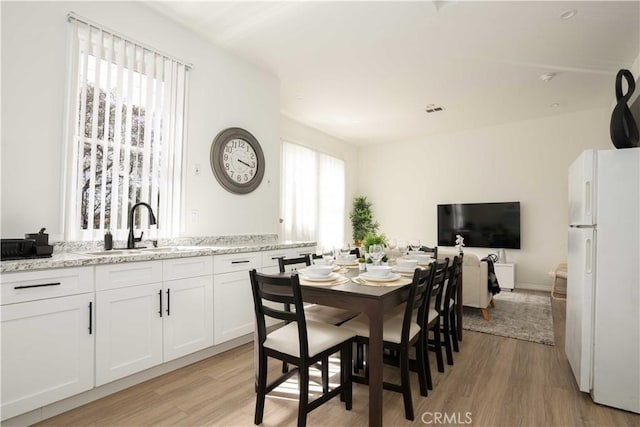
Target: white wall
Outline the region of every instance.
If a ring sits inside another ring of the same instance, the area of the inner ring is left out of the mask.
[[[351,209],[352,198],[356,195],[356,190],[358,174],[357,148],[353,145],[295,121],[285,116],[281,116],[281,130],[282,140],[305,146],[335,157],[342,159],[345,163],[345,223],[344,227],[345,241],[350,241],[352,232],[351,223],[348,215]]]
[[[24,234],[46,226],[54,239],[61,239],[63,234],[61,185],[64,175],[62,168],[63,133],[67,45],[67,12],[73,11],[82,16],[193,64],[190,76],[188,135],[186,143],[186,161],[187,171],[185,200],[186,220],[182,236],[251,233],[278,233],[279,201],[280,140],[279,85],[277,78],[240,59],[229,54],[142,4],[134,2],[2,2],[2,142],[1,237],[20,237]],[[210,170],[209,151],[212,140],[220,130],[232,126],[242,127],[253,133],[262,145],[267,163],[262,185],[253,193],[242,196],[229,194],[218,184]],[[197,177],[193,172],[195,164],[200,164],[202,172]],[[193,211],[197,212],[198,221],[193,221]]]
[[[433,245],[437,243],[437,204],[447,203],[498,202],[521,201],[521,250],[506,250],[508,262],[516,262],[516,283],[524,285],[550,285],[548,274],[558,263],[566,260],[567,246],[567,168],[583,149],[613,149],[609,136],[610,111],[603,109],[435,136],[416,141],[405,141],[368,147],[359,149],[360,178],[358,182],[358,190],[373,200],[375,216],[381,222],[381,231],[391,238],[403,239],[420,238],[424,244]],[[468,248],[468,252],[476,253],[483,256],[497,250]]]

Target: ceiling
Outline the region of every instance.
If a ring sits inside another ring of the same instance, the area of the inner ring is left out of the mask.
[[[630,1],[451,2],[447,1],[393,2],[151,2],[147,5],[205,37],[215,44],[276,75],[281,83],[281,110],[284,115],[331,135],[357,145],[423,139],[429,135],[610,106],[614,98],[614,81],[617,70],[631,66],[640,51],[640,1]],[[427,114],[424,109],[429,103],[444,107],[443,111]],[[559,17],[562,13],[573,9],[578,13],[567,21]],[[539,77],[547,72],[556,74],[546,83]]]

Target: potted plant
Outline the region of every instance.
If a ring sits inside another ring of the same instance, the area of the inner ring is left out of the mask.
[[[383,234],[377,234],[370,232],[369,234],[368,232],[362,241],[363,248],[368,252],[370,246],[376,244],[382,245],[384,248],[386,245],[386,236]]]
[[[352,223],[353,237],[356,246],[359,246],[366,236],[370,233],[375,233],[379,227],[379,223],[373,220],[372,203],[368,200],[366,196],[356,196],[353,201],[353,208],[349,215]]]

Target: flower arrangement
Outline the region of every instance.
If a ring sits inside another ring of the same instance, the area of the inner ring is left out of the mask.
[[[456,237],[455,243],[455,247],[457,248],[459,253],[463,253],[463,249],[461,249],[465,246],[464,242],[464,238],[461,235],[457,234]]]

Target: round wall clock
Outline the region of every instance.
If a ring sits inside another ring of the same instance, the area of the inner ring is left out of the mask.
[[[264,175],[265,161],[262,149],[256,138],[249,132],[240,128],[229,128],[220,132],[213,141],[210,152],[210,160],[213,173],[217,180],[227,191],[237,194],[246,194],[256,189],[260,184]]]

